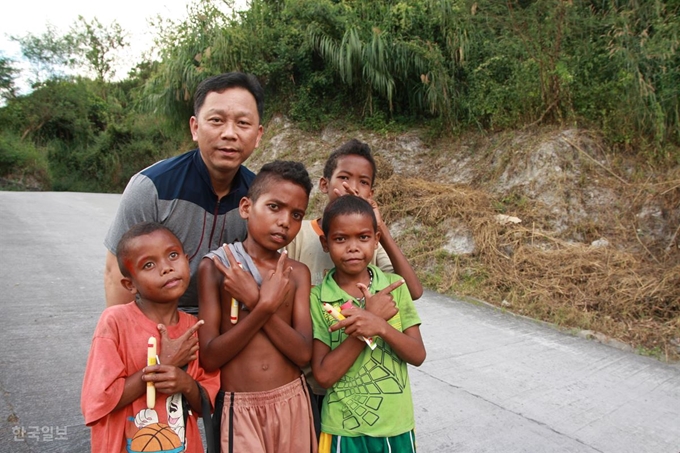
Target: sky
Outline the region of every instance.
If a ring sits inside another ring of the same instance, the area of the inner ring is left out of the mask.
[[[102,25],[108,26],[115,20],[128,32],[131,45],[125,59],[127,64],[117,71],[117,76],[125,76],[129,68],[133,66],[139,61],[138,57],[151,46],[153,37],[147,19],[159,14],[165,18],[180,20],[186,16],[187,6],[192,0],[115,0],[109,1],[87,0],[67,0],[63,2],[56,2],[52,0],[20,0],[12,4],[11,10],[0,15],[0,55],[16,60],[22,58],[18,44],[9,40],[10,35],[23,36],[29,33],[40,36],[47,29],[46,24],[50,23],[63,33],[67,33],[70,27],[77,19],[79,15],[90,21],[96,17]]]

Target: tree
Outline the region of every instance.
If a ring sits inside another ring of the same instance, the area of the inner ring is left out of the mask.
[[[6,57],[0,55],[0,97],[5,100],[16,98],[16,88],[14,82],[15,78],[19,71],[19,70],[12,65],[13,61]]]
[[[128,35],[116,21],[107,26],[102,25],[96,17],[89,21],[81,15],[71,28],[71,34],[75,39],[75,53],[82,64],[90,68],[95,73],[98,80],[107,80],[115,75],[116,52],[128,46]]]
[[[68,68],[72,67],[75,63],[74,53],[75,49],[75,40],[73,36],[69,35],[62,35],[57,28],[48,23],[46,26],[46,31],[41,35],[36,35],[29,33],[23,36],[11,36],[10,39],[16,42],[20,45],[21,51],[25,59],[30,63],[34,78],[29,81],[34,84],[39,84],[49,79],[58,78],[64,76]]]
[[[27,34],[21,37],[12,36],[11,39],[19,43],[23,56],[31,63],[34,79],[30,81],[34,84],[40,84],[49,79],[61,78],[69,72],[82,73],[93,73],[98,80],[107,80],[115,74],[115,64],[117,51],[128,46],[127,34],[115,20],[108,26],[102,25],[96,17],[89,21],[80,15],[70,28],[68,33],[63,34],[49,23],[43,35]]]

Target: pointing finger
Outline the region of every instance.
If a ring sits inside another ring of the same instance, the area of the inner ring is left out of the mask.
[[[406,282],[402,279],[398,281],[391,284],[382,290],[379,292],[383,294],[387,293],[391,293],[394,290]]]
[[[182,340],[185,340],[193,335],[200,327],[200,326],[204,324],[204,320],[199,320],[181,336]]]

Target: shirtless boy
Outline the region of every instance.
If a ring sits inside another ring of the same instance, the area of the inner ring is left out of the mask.
[[[239,213],[247,222],[248,235],[244,242],[222,247],[205,256],[199,267],[199,316],[206,321],[199,331],[201,364],[208,370],[221,369],[221,389],[216,404],[215,412],[221,437],[222,452],[317,452],[309,395],[300,367],[311,361],[312,329],[309,305],[310,275],[306,266],[288,258],[286,253],[279,253],[298,233],[305,213],[312,185],[304,165],[294,162],[278,161],[265,165],[254,180],[247,196],[240,201]],[[232,302],[237,308],[232,314]]]

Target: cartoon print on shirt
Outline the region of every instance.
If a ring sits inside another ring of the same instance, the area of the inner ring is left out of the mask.
[[[184,442],[185,438],[184,413],[182,398],[182,394],[177,393],[170,396],[166,399],[166,408],[168,425],[175,431],[182,442]]]
[[[132,453],[150,452],[167,453],[180,453],[185,451],[185,431],[182,395],[178,393],[169,396],[166,401],[167,424],[160,423],[158,413],[153,409],[143,409],[130,421],[134,423],[138,430],[131,439],[127,439],[127,452]]]

